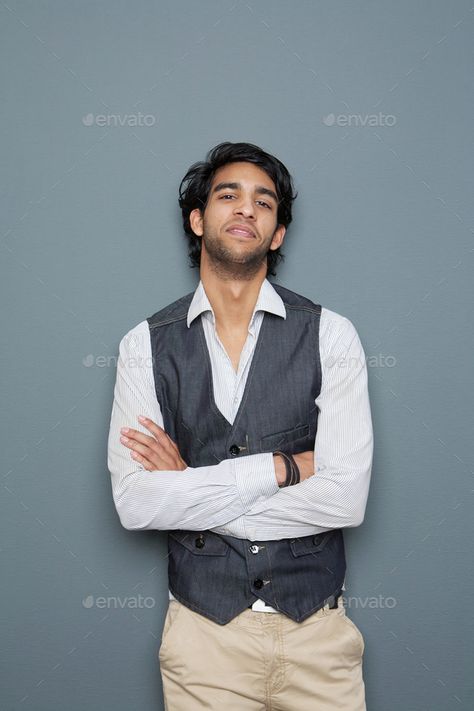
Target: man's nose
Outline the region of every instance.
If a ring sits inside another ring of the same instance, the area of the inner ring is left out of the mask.
[[[239,201],[235,206],[234,212],[237,214],[241,214],[247,218],[253,217],[255,208],[253,201],[250,197],[248,198],[242,197]]]

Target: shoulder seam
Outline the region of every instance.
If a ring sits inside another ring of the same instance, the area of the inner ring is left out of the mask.
[[[176,322],[187,318],[187,314],[182,314],[166,320],[161,320],[155,323],[149,323],[151,322],[147,319],[148,321],[150,330]]]
[[[308,312],[313,313],[320,316],[322,308],[321,305],[315,304],[316,308],[312,308],[308,306],[302,305],[293,305],[289,304],[284,301],[285,307],[286,308],[293,310],[308,311]]]

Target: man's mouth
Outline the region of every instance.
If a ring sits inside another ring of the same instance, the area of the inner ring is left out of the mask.
[[[235,225],[230,227],[226,231],[236,236],[253,239],[255,236],[253,232],[249,229],[242,226]]]

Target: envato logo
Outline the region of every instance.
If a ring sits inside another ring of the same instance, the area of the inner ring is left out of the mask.
[[[394,356],[381,354],[366,357],[366,362],[368,367],[385,367],[392,368],[397,364],[397,360]]]
[[[156,602],[154,598],[149,596],[145,597],[141,595],[128,597],[112,596],[107,597],[103,596],[94,597],[93,595],[89,595],[82,600],[82,606],[87,609],[90,609],[94,607],[101,609],[122,609],[126,608],[135,609],[152,608],[155,606]]]
[[[390,368],[397,365],[397,359],[393,356],[380,353],[369,356],[366,356],[365,360],[367,367],[375,367],[379,368],[386,367]],[[360,367],[361,363],[360,359],[353,357],[347,358],[343,357],[337,358],[333,356],[328,356],[324,361],[324,365],[329,368],[336,366],[342,368]]]
[[[92,354],[87,354],[82,360],[82,365],[87,368],[94,367],[104,368],[109,367],[117,367],[117,363],[120,357],[115,355],[103,356],[96,356]],[[153,364],[153,356],[145,357],[138,356],[136,357],[130,357],[126,359],[121,359],[121,363],[128,368],[151,368]]]
[[[131,127],[144,126],[149,127],[154,126],[157,120],[156,116],[149,114],[145,115],[139,112],[138,114],[98,114],[88,113],[82,117],[82,121],[83,125],[89,127],[94,125],[102,127],[107,127],[126,126]]]
[[[377,114],[338,114],[330,113],[322,118],[322,122],[329,127],[335,125],[341,127],[363,127],[367,126],[376,127],[390,127],[394,126],[397,120],[396,116],[392,115],[386,115],[380,112]]]
[[[365,597],[343,597],[344,607],[351,608],[360,608],[365,609],[366,607],[379,609],[382,608],[386,608],[393,609],[397,604],[397,600],[393,597],[384,597],[380,595],[379,596]]]

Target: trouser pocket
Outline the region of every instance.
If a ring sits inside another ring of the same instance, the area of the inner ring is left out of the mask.
[[[182,609],[182,604],[175,600],[170,600],[165,618],[162,634],[161,642],[159,650],[159,657],[160,661],[164,658],[169,644],[169,638],[176,625],[177,619]]]

